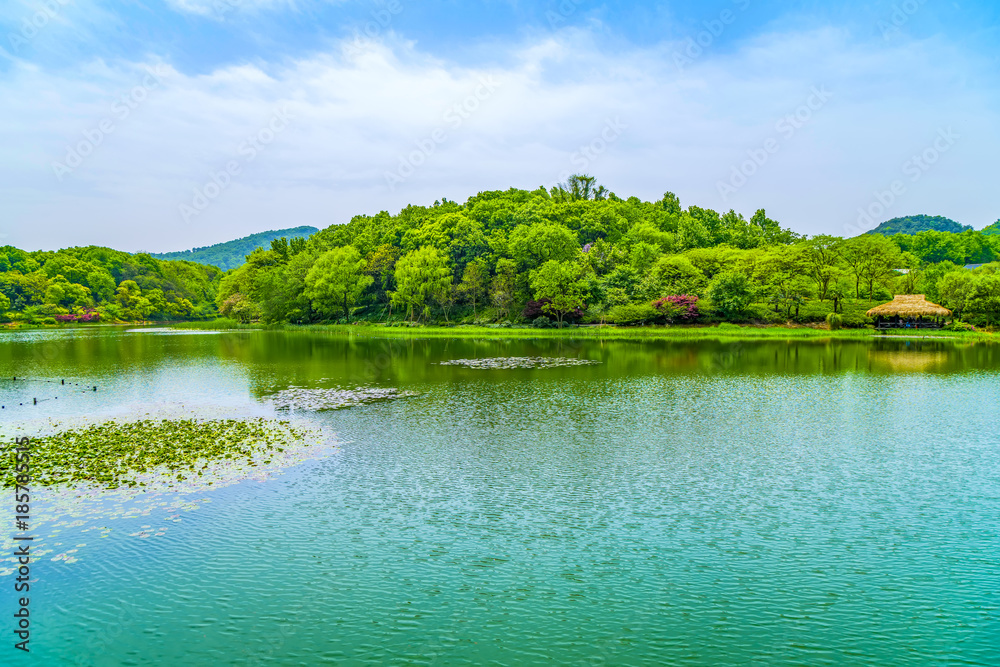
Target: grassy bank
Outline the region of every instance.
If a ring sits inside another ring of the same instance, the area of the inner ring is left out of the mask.
[[[719,326],[575,327],[556,329],[483,327],[479,326],[419,326],[409,327],[366,325],[284,325],[281,329],[292,331],[321,331],[353,336],[376,337],[429,338],[519,338],[526,339],[553,338],[609,340],[687,340],[710,339],[750,339],[795,340],[802,339],[863,340],[887,336],[903,338],[930,338],[976,340],[997,340],[996,335],[985,332],[965,332],[922,330],[876,331],[872,329],[844,329],[835,331],[810,327],[760,326],[724,325]]]
[[[253,331],[270,330],[312,332],[326,332],[350,336],[408,338],[436,338],[557,339],[638,340],[757,339],[782,340],[822,339],[835,340],[859,340],[883,337],[914,338],[931,338],[994,341],[1000,339],[998,334],[985,331],[970,332],[941,330],[899,330],[879,331],[869,328],[831,330],[814,326],[762,325],[739,325],[724,323],[719,325],[689,326],[575,326],[563,328],[536,328],[528,326],[421,325],[411,326],[398,323],[391,325],[361,323],[353,325],[339,324],[248,324],[225,318],[215,320],[171,323],[147,323],[143,326],[162,326],[184,330],[227,331]],[[84,325],[91,329],[96,325]]]

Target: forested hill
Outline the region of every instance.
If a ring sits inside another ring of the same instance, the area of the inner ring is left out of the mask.
[[[942,216],[915,215],[890,219],[882,223],[876,228],[866,233],[879,234],[886,236],[892,236],[896,234],[904,234],[913,235],[927,231],[934,231],[954,233],[960,233],[967,230],[973,230],[972,226],[966,226]]]
[[[216,314],[214,302],[222,272],[216,267],[183,261],[163,261],[144,254],[134,254],[96,246],[67,248],[62,250],[30,252],[3,245],[0,249],[0,321],[51,324],[59,322],[105,322],[151,320],[185,320],[209,317]]]
[[[998,221],[988,226],[981,231],[982,234],[990,236],[1000,236],[1000,219]]]
[[[284,237],[290,239],[310,236],[320,230],[309,226],[302,226],[294,228],[262,232],[242,238],[205,247],[195,248],[191,250],[166,253],[151,253],[152,257],[165,260],[185,260],[218,267],[224,271],[241,266],[245,261],[245,257],[258,248],[266,247],[274,240]]]
[[[780,225],[761,209],[748,218],[732,210],[723,213],[695,206],[682,207],[678,197],[669,192],[653,202],[621,197],[598,186],[590,176],[573,176],[566,184],[548,189],[479,192],[462,204],[444,199],[429,206],[409,205],[396,214],[361,215],[305,237],[277,231],[267,248],[249,236],[247,261],[223,275],[218,267],[186,261],[169,261],[97,247],[71,248],[55,252],[27,252],[10,247],[0,247],[0,321],[37,323],[193,319],[224,315],[244,322],[309,323],[354,320],[561,326],[570,321],[599,324],[754,322],[820,322],[835,314],[847,326],[862,326],[873,302],[887,301],[897,294],[923,294],[972,324],[1000,325],[1000,237],[960,227],[961,233],[932,230],[889,236],[868,234],[846,239],[823,235],[807,239]]]
[[[607,323],[749,321],[817,321],[836,311],[852,325],[862,325],[871,303],[901,293],[922,293],[954,304],[954,310],[991,321],[994,295],[1000,312],[1000,278],[992,267],[975,272],[961,268],[968,264],[988,264],[1000,258],[1000,239],[971,230],[956,234],[928,230],[915,235],[863,235],[849,240],[824,235],[807,240],[771,219],[762,208],[748,218],[734,211],[720,212],[694,206],[684,207],[672,192],[652,201],[621,197],[597,185],[590,176],[576,176],[554,189],[483,191],[462,203],[442,199],[431,206],[407,206],[397,214],[357,215],[347,224],[331,226],[306,239],[273,242],[271,248],[255,250],[243,266],[224,275],[216,302],[222,315],[245,321],[309,323],[349,320],[521,324],[562,326],[568,321]]]

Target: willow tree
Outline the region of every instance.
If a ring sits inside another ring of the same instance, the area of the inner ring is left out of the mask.
[[[360,298],[364,292],[374,281],[373,277],[366,273],[367,264],[357,249],[352,246],[345,246],[328,251],[320,256],[305,277],[305,294],[311,301],[314,309],[322,315],[329,316],[341,308],[346,318],[350,321],[350,309]]]
[[[428,300],[443,300],[445,294],[450,290],[452,283],[452,271],[444,254],[435,247],[427,246],[417,249],[403,256],[396,264],[395,270],[396,290],[390,294],[392,304],[405,308],[411,321],[416,310],[423,311]]]

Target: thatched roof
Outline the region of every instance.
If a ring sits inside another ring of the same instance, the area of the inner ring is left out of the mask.
[[[950,310],[926,300],[925,295],[897,295],[892,302],[878,306],[867,311],[867,315],[872,318],[879,317],[916,317],[920,316],[927,317],[946,317],[952,314]]]

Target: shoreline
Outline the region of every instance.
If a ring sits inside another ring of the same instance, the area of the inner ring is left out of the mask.
[[[668,326],[621,327],[611,325],[570,327],[559,329],[543,329],[528,327],[500,327],[465,325],[441,326],[437,325],[395,326],[364,324],[353,325],[341,324],[332,325],[316,324],[299,325],[285,324],[277,326],[251,325],[231,331],[254,331],[324,332],[352,336],[379,338],[423,338],[568,339],[607,340],[707,340],[722,339],[753,340],[811,340],[928,339],[982,341],[997,341],[997,335],[986,332],[972,332],[925,330],[901,330],[897,333],[870,329],[842,329],[834,331],[806,326],[792,327],[778,325]],[[209,323],[198,323],[198,327],[210,330]],[[177,326],[179,330],[196,328]]]
[[[996,334],[983,331],[969,332],[942,330],[877,330],[870,328],[833,330],[807,326],[763,325],[701,325],[620,327],[612,325],[590,325],[543,329],[526,326],[432,325],[417,325],[389,326],[381,324],[280,324],[276,325],[250,324],[218,327],[214,321],[179,322],[44,326],[27,326],[0,330],[0,334],[24,331],[111,329],[170,329],[175,331],[234,332],[272,331],[333,333],[351,336],[399,338],[480,338],[628,340],[691,340],[714,339],[765,340],[869,340],[902,339],[982,341],[991,342],[999,340]]]

